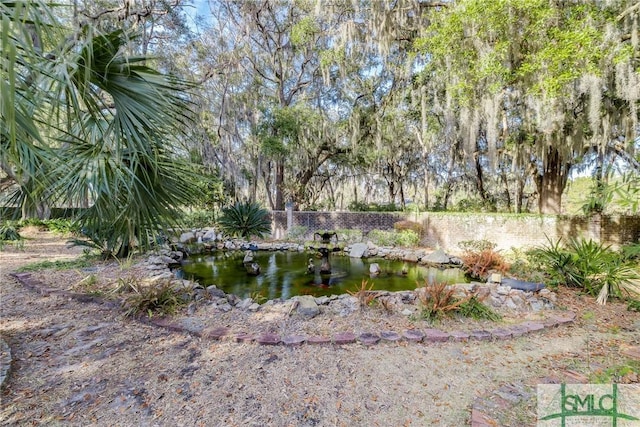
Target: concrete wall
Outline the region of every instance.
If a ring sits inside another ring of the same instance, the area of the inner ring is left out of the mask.
[[[470,240],[488,240],[497,244],[499,249],[507,249],[511,247],[529,247],[547,243],[547,237],[554,241],[560,238],[580,237],[599,241],[616,246],[621,244],[640,241],[640,216],[596,216],[592,217],[574,216],[553,216],[509,214],[459,213],[424,213],[420,214],[353,212],[297,212],[292,212],[291,225],[306,227],[308,237],[318,230],[356,229],[366,234],[374,229],[387,230],[393,229],[393,223],[402,220],[409,220],[421,223],[425,231],[422,241],[424,246],[441,247],[446,250],[459,251],[458,242]],[[287,216],[285,211],[273,211],[273,238],[284,238],[287,233]]]

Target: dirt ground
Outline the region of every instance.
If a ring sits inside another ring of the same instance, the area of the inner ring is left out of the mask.
[[[506,384],[525,384],[533,388],[540,377],[570,379],[572,375],[594,375],[628,360],[620,352],[631,345],[640,345],[640,313],[627,311],[623,303],[596,305],[593,299],[568,290],[559,291],[558,307],[578,313],[576,323],[509,340],[493,342],[382,343],[368,348],[359,344],[341,345],[263,346],[252,343],[209,340],[124,318],[119,307],[33,292],[8,275],[21,265],[44,260],[69,259],[81,255],[82,248],[67,248],[63,237],[32,230],[23,246],[6,245],[0,252],[0,333],[11,348],[13,360],[9,376],[1,392],[0,425],[127,426],[469,426],[473,401]],[[323,315],[294,327],[307,331],[364,330],[386,328],[399,331],[408,328],[408,320],[372,310],[350,318],[329,318]],[[535,406],[531,404],[519,406],[502,417],[505,426],[535,425]],[[38,275],[49,286],[69,289],[75,283],[69,272],[49,270]],[[212,311],[205,313],[211,322],[234,329],[234,318]],[[237,318],[244,328],[251,328],[250,317]],[[280,320],[268,328],[292,327]],[[622,381],[638,383],[638,377],[628,376]],[[439,327],[456,328],[462,326],[447,323]]]

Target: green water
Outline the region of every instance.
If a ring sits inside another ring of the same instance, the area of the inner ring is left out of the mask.
[[[467,282],[462,271],[456,268],[440,269],[415,264],[376,258],[362,259],[332,254],[330,258],[332,275],[320,275],[318,271],[321,261],[312,254],[280,251],[274,252],[262,251],[254,252],[254,261],[261,266],[261,273],[257,276],[250,276],[243,265],[244,252],[217,252],[205,255],[194,255],[183,261],[182,267],[178,274],[182,277],[196,281],[204,286],[215,285],[227,293],[231,293],[243,298],[260,296],[268,299],[287,298],[305,294],[319,296],[345,293],[359,289],[363,279],[368,281],[367,288],[373,284],[373,289],[393,291],[412,290],[425,284],[437,282],[458,283]],[[378,263],[382,273],[376,277],[370,277],[369,268],[371,263]],[[309,258],[314,258],[315,270],[312,274],[307,269]]]

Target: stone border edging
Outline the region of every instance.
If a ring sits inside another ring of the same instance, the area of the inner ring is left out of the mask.
[[[432,328],[403,330],[402,334],[389,330],[354,332],[356,331],[341,331],[330,335],[304,335],[300,334],[282,335],[274,333],[257,333],[245,332],[230,334],[229,328],[221,327],[210,327],[201,332],[190,330],[179,324],[168,319],[158,318],[135,318],[140,322],[150,325],[164,328],[170,331],[186,333],[213,341],[232,341],[240,343],[249,343],[254,342],[260,345],[282,345],[290,347],[299,346],[303,344],[314,345],[327,344],[342,345],[358,343],[365,346],[372,346],[381,342],[392,343],[403,340],[409,342],[435,343],[477,341],[496,341],[516,338],[524,335],[567,324],[573,323],[577,315],[569,310],[565,316],[552,316],[543,322],[526,321],[515,325],[498,327],[491,330],[478,330],[469,332],[459,331],[447,332]],[[43,283],[31,277],[31,273],[9,273],[12,277],[28,288],[43,295],[55,295],[75,299],[81,302],[90,302],[106,305],[110,307],[118,307],[117,303],[105,300],[99,297],[56,289],[46,288]]]
[[[2,336],[0,336],[0,390],[3,389],[10,372],[12,363],[13,361],[11,349],[7,342],[6,342]]]

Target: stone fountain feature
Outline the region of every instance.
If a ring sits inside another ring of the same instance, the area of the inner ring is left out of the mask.
[[[316,237],[320,238],[321,246],[317,247],[310,247],[310,249],[315,250],[321,255],[321,262],[320,266],[319,271],[321,275],[331,275],[332,271],[329,256],[331,252],[338,252],[342,250],[341,248],[337,247],[330,249],[329,246],[334,239],[336,244],[338,243],[337,233],[330,231],[326,231],[322,233],[314,232],[314,241],[316,241]]]

